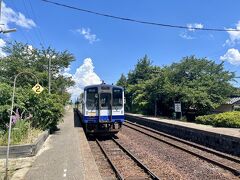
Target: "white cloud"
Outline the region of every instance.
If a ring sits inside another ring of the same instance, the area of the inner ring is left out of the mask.
[[[205,26],[204,25],[200,23],[192,23],[185,25],[189,28],[188,29],[178,35],[184,39],[190,40],[195,39],[197,39],[192,35],[194,34],[196,29],[193,28],[201,29]]]
[[[187,24],[188,30],[191,31],[195,31],[195,29],[193,28],[201,29],[205,26],[204,25],[200,23],[195,23],[193,24]]]
[[[5,57],[6,55],[5,51],[4,53],[2,49],[6,44],[6,42],[2,39],[0,39],[0,57]]]
[[[72,74],[70,74],[70,69],[71,71],[70,65],[68,68],[64,68],[60,74],[66,77],[72,77]]]
[[[22,13],[18,13],[18,17],[15,22],[16,22],[17,25],[24,27],[29,29],[36,26],[36,25],[33,20],[26,18]]]
[[[7,7],[5,3],[2,3],[2,11],[1,24],[4,24],[4,27],[1,28],[9,28],[9,23],[13,23],[21,27],[27,28],[28,29],[32,29],[30,28],[36,27],[36,26],[35,22],[31,19],[26,18],[23,14],[19,12],[15,12],[14,10],[9,7]]]
[[[191,39],[195,39],[195,37],[191,36],[185,31],[186,32],[180,33],[182,34],[178,35],[184,39],[191,40]]]
[[[95,43],[93,42],[99,41],[99,40],[95,34],[91,34],[91,30],[88,28],[80,28],[82,29],[77,29],[76,32],[81,33],[79,34],[83,35],[84,38],[89,41],[90,44]]]
[[[220,60],[224,61],[228,61],[230,63],[234,65],[240,65],[240,54],[239,50],[232,48],[230,49],[228,49],[228,50],[224,55],[220,57]]]
[[[95,84],[100,84],[101,82],[101,80],[98,75],[94,72],[94,68],[92,60],[90,58],[86,58],[81,66],[76,70],[75,74],[72,75],[72,79],[75,81],[75,85],[69,88],[68,87],[68,91],[71,95],[71,98],[73,101],[77,99],[85,86]],[[69,70],[70,72],[70,68],[68,68],[66,69],[67,75],[70,75]]]
[[[239,20],[238,23],[236,25],[236,29],[239,30],[239,31],[227,31],[229,35],[229,39],[227,40],[226,41],[224,45],[227,44],[231,46],[235,45],[235,44],[240,42],[240,22]],[[228,28],[227,30],[233,30],[232,28]]]

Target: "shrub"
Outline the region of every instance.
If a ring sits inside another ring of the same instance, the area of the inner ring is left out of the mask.
[[[234,111],[232,112],[228,112],[217,114],[201,116],[199,116],[196,118],[196,122],[198,123],[212,125],[218,127],[227,127],[236,128],[240,128],[240,112],[238,111]]]
[[[37,106],[35,106],[33,114],[32,125],[37,128],[44,129],[42,130],[54,128],[56,126],[63,116],[64,109],[62,104],[58,102],[61,100],[60,96],[56,95],[48,95],[38,99]]]
[[[45,91],[38,95],[33,92],[30,87],[25,89],[21,88],[16,89],[15,101],[14,106],[14,112],[16,112],[19,108],[19,112],[23,119],[29,118],[32,127],[44,130],[54,128],[62,118],[64,110],[63,101],[64,98],[60,95],[54,94],[49,94]],[[9,122],[10,110],[11,106],[11,94],[6,99],[4,94],[11,88],[3,83],[3,87],[7,86],[9,88],[2,88],[0,92],[0,130],[5,131],[7,130],[7,126]],[[6,100],[2,101],[4,97]],[[1,82],[0,85],[1,88]]]
[[[28,122],[24,120],[20,120],[18,121],[14,124],[12,125],[11,136],[11,144],[18,144],[24,140],[28,134],[29,129],[30,125],[29,122]],[[8,139],[8,132],[10,131],[6,130],[8,131],[1,131],[0,138],[0,145],[7,145]]]
[[[11,93],[12,89],[11,86],[4,83],[0,83],[0,131],[2,130],[6,130],[6,125],[9,121],[9,111],[11,107]]]
[[[31,121],[31,125],[36,128],[38,128],[44,130],[54,128],[58,123],[61,119],[63,117],[64,107],[62,103],[62,99],[60,95],[53,94],[49,94],[45,91],[38,95],[37,95],[32,91],[26,91],[25,89],[25,93],[24,95],[21,91],[22,96],[19,96],[19,100],[25,104],[23,105],[28,112],[32,115]]]

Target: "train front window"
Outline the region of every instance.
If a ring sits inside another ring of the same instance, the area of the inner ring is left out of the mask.
[[[113,88],[113,106],[116,107],[122,107],[123,103],[122,93],[123,93],[122,89],[117,88]]]
[[[97,88],[90,88],[88,89],[87,90],[86,105],[87,109],[92,109],[90,110],[97,109],[98,105],[98,92]]]
[[[111,104],[111,94],[109,93],[101,93],[100,96],[100,104],[102,109],[109,109]]]

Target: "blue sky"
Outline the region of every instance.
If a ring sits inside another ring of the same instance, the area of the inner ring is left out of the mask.
[[[230,33],[226,32],[194,31],[190,29],[177,29],[146,25],[123,21],[98,16],[60,7],[37,0],[29,2],[28,0],[9,0],[5,2],[7,8],[11,8],[18,16],[20,11],[28,23],[28,27],[23,25],[24,18],[20,18],[14,21],[6,20],[8,27],[17,28],[17,32],[13,33],[9,36],[5,36],[1,34],[1,41],[14,40],[25,42],[37,47],[44,42],[45,46],[50,46],[60,51],[67,50],[75,55],[76,61],[72,63],[68,73],[75,74],[77,69],[84,64],[84,59],[91,58],[94,68],[94,72],[99,78],[104,80],[109,83],[115,83],[123,72],[126,75],[129,70],[133,69],[138,59],[147,54],[155,65],[168,65],[174,62],[178,62],[183,56],[194,55],[198,57],[206,57],[219,63],[224,59],[226,69],[236,72],[237,76],[240,76],[240,71],[239,67],[240,63],[240,32]],[[128,1],[124,0],[120,1],[107,0],[103,1],[85,0],[53,0],[57,2],[112,15],[125,17],[147,21],[170,24],[196,27],[213,28],[240,28],[240,1],[236,0],[200,0],[180,0],[182,1],[174,0],[163,1],[153,0],[134,0]],[[240,83],[236,83],[238,87]]]

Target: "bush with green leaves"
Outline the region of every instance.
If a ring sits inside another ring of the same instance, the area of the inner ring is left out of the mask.
[[[44,130],[53,128],[56,126],[63,116],[64,109],[64,105],[62,104],[62,100],[60,95],[54,94],[48,94],[45,89],[41,94],[35,94],[29,87],[27,91],[27,89],[20,89],[18,94],[17,94],[16,98],[18,102],[22,102],[25,109],[31,117],[30,122],[31,120],[31,126],[37,128]]]
[[[238,111],[234,111],[232,112],[228,112],[217,114],[207,115],[203,116],[199,116],[196,118],[196,122],[199,123],[203,124],[212,125],[216,127],[227,127],[236,128],[240,128],[240,112]]]
[[[44,130],[53,128],[56,126],[63,116],[64,111],[64,107],[61,95],[53,94],[48,94],[45,89],[41,94],[37,94],[32,91],[30,86],[25,88],[16,88],[15,100],[14,107],[14,113],[18,108],[22,119],[29,119],[32,127]],[[0,99],[6,98],[2,103],[0,100],[0,114],[1,112],[0,121],[0,130],[6,131],[9,123],[10,108],[11,102],[11,90],[10,92],[11,87],[9,85],[0,83],[0,87],[5,87],[0,89]]]

